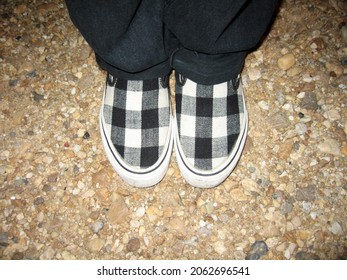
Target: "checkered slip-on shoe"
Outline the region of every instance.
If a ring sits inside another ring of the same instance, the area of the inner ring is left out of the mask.
[[[113,167],[124,181],[133,186],[138,187],[148,187],[157,184],[165,175],[170,161],[173,143],[171,106],[169,92],[168,77],[142,81],[117,79],[108,74],[105,87],[103,103],[100,113],[100,124],[102,141],[107,155]]]
[[[246,140],[248,125],[248,117],[245,104],[240,77],[230,81],[215,85],[200,85],[178,74],[176,77],[176,113],[174,129],[174,143],[177,161],[179,167],[182,175],[188,183],[195,187],[206,188],[214,187],[223,182],[229,175],[235,167],[241,155]]]

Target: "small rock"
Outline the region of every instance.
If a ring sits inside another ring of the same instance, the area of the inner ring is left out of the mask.
[[[113,202],[107,213],[107,217],[109,222],[113,225],[117,225],[122,223],[125,222],[130,213],[130,212],[123,198],[120,196]]]
[[[105,224],[101,221],[96,221],[92,226],[92,231],[95,233],[99,233],[99,231],[103,229],[104,225]]]
[[[230,192],[231,198],[236,201],[240,202],[247,201],[250,199],[240,188],[235,188],[237,189],[232,189]]]
[[[300,218],[297,216],[295,216],[291,221],[295,228],[299,228],[300,227],[302,223]]]
[[[254,51],[253,54],[259,63],[263,63],[264,61],[264,55],[262,51],[260,50],[256,50],[258,51]]]
[[[334,73],[334,76],[339,77],[344,73],[344,71],[343,67],[340,66],[332,63],[327,62],[325,65],[326,69],[331,73]]]
[[[9,245],[8,241],[8,237],[7,233],[3,232],[0,232],[0,248],[3,247],[7,247]]]
[[[35,206],[40,205],[44,203],[44,199],[41,197],[37,197],[34,201],[34,205],[37,205]]]
[[[326,48],[326,44],[323,38],[319,37],[313,39],[311,44],[311,48],[317,51],[320,51]]]
[[[269,110],[269,107],[268,102],[267,104],[264,100],[260,100],[262,101],[258,102],[258,106],[262,109],[265,110]]]
[[[335,222],[332,222],[330,227],[328,228],[330,232],[331,232],[336,235],[343,235],[344,233],[342,226],[338,222],[334,221]]]
[[[42,189],[43,191],[47,193],[51,191],[52,189],[52,187],[46,184],[45,184]]]
[[[218,241],[213,244],[214,249],[219,255],[223,255],[227,250],[225,246],[223,241]]]
[[[97,185],[98,184],[103,187],[106,188],[110,186],[112,182],[112,176],[108,168],[103,168],[97,172],[92,174],[92,181],[93,185]]]
[[[52,260],[55,254],[56,253],[54,249],[50,247],[48,247],[40,257],[40,260]]]
[[[296,200],[299,201],[314,201],[316,198],[316,187],[313,185],[310,186],[297,189],[296,194]]]
[[[27,6],[25,4],[21,4],[17,6],[14,8],[14,13],[17,14],[22,14],[27,10]]]
[[[25,75],[29,78],[34,78],[38,75],[37,74],[36,70],[32,70],[30,71]]]
[[[134,238],[130,239],[127,245],[127,251],[130,252],[134,252],[140,249],[141,244],[139,239],[137,238]]]
[[[35,102],[39,102],[44,99],[44,95],[39,94],[35,92],[33,92],[33,98]]]
[[[287,202],[283,202],[285,203],[282,203],[281,208],[281,212],[283,215],[291,213],[293,209],[293,204]]]
[[[334,121],[339,120],[341,117],[339,113],[336,109],[332,109],[328,111],[327,110],[326,115],[327,119],[333,122]]]
[[[49,180],[47,181],[52,183],[57,182],[58,177],[58,173],[52,173],[54,174],[50,174],[47,179]]]
[[[290,243],[288,247],[284,252],[284,257],[285,255],[286,259],[290,259],[296,247],[296,244],[292,243]]]
[[[37,11],[40,13],[45,14],[51,12],[53,12],[59,10],[59,6],[57,4],[53,3],[44,3],[37,6]]]
[[[273,128],[277,129],[284,128],[288,127],[289,123],[289,121],[287,117],[284,113],[279,111],[273,114],[266,119],[266,122],[268,122],[270,127]]]
[[[307,109],[313,110],[317,110],[318,109],[318,105],[316,93],[312,92],[308,92],[310,93],[305,93],[305,94],[300,103],[300,107]]]
[[[302,206],[304,211],[307,213],[312,209],[312,203],[308,201],[303,201]]]
[[[287,76],[292,77],[299,75],[303,70],[301,67],[293,67],[287,71]]]
[[[259,193],[260,191],[256,182],[251,179],[243,179],[241,182],[241,184],[245,193],[251,195],[255,193]]]
[[[289,54],[286,54],[280,58],[278,60],[278,64],[279,68],[285,71],[289,69],[294,65],[296,61],[295,56],[291,53],[287,53]]]
[[[290,138],[289,140],[287,140],[283,143],[280,146],[278,154],[279,158],[284,160],[288,159],[293,149],[293,142]]]
[[[308,129],[306,125],[307,124],[301,123],[299,123],[295,125],[295,130],[297,134],[297,135],[301,136],[299,135],[304,135],[307,131]]]
[[[269,250],[267,244],[263,241],[256,241],[251,247],[251,248],[246,257],[246,260],[257,260],[259,259],[268,253]]]
[[[77,132],[77,137],[82,138],[85,132],[84,129],[79,129]]]
[[[341,150],[342,150],[342,152],[346,157],[347,155],[347,144],[343,146]]]
[[[87,131],[83,134],[82,138],[86,140],[90,138],[90,133]]]
[[[347,25],[344,25],[341,29],[340,31],[341,37],[346,44],[347,44]]]
[[[300,252],[299,252],[295,255],[295,259],[298,260],[319,260],[320,258],[316,254],[302,251]]]
[[[183,236],[186,236],[187,234],[186,226],[185,225],[184,220],[181,219],[177,217],[173,218],[172,218],[169,223],[169,228],[174,231]]]
[[[22,252],[16,252],[12,255],[11,260],[23,260],[24,256],[24,253]]]
[[[330,154],[337,156],[340,156],[341,154],[339,142],[334,139],[328,139],[318,145],[318,148],[320,152]]]
[[[249,78],[251,81],[255,81],[261,78],[261,71],[259,69],[255,68],[249,68],[248,70],[248,74]]]
[[[87,248],[90,250],[88,251],[95,252],[99,252],[103,247],[105,243],[105,240],[100,238],[97,238],[90,240],[87,245]]]
[[[64,251],[61,253],[63,260],[76,260],[76,256],[71,253],[67,251]]]
[[[143,207],[139,207],[136,211],[135,213],[136,217],[140,218],[143,217],[146,212],[146,209]]]

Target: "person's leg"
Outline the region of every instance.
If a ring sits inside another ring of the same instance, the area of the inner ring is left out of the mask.
[[[172,123],[168,79],[168,75],[171,70],[170,61],[170,50],[175,41],[164,29],[162,17],[165,2],[161,0],[65,0],[72,20],[86,40],[95,51],[98,63],[108,72],[103,102],[100,114],[100,126],[101,136],[106,154],[117,173],[129,184],[138,187],[146,187],[156,184],[164,177],[170,161],[173,140],[171,127]]]
[[[167,26],[180,41],[181,46],[173,55],[171,60],[177,76],[176,83],[176,103],[175,146],[177,162],[183,176],[189,184],[199,187],[213,187],[224,181],[234,168],[239,160],[246,140],[248,124],[248,117],[239,76],[242,69],[247,52],[258,44],[271,20],[278,0],[209,1],[201,0],[187,2],[182,0],[175,0],[166,11],[164,19]]]
[[[173,68],[183,75],[188,77],[198,83],[203,84],[214,84],[226,81],[236,77],[241,72],[246,54],[257,45],[266,31],[273,17],[274,12],[279,0],[239,0],[235,1],[227,0],[214,1],[204,0],[189,1],[181,0],[175,0],[165,9],[164,20],[167,27],[178,39],[182,46],[173,54],[172,61]]]
[[[157,78],[168,74],[171,70],[169,58],[171,50],[176,42],[165,30],[162,20],[164,5],[164,0],[129,0],[125,1],[117,0],[66,0],[67,7],[72,21],[95,52],[97,60],[100,66],[113,76],[120,78],[131,80],[141,80]]]

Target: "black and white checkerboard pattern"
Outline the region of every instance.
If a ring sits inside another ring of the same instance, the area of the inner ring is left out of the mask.
[[[166,142],[168,136],[170,119],[170,104],[168,84],[162,86],[160,79],[132,81],[120,79],[112,80],[112,76],[108,78],[104,100],[103,114],[105,122],[104,128],[108,137],[112,142],[116,150],[126,163],[131,166],[137,168],[144,168],[152,166],[158,160]]]
[[[185,155],[189,162],[196,168],[203,170],[211,170],[217,167],[227,159],[235,143],[240,132],[240,119],[243,119],[243,111],[244,111],[242,90],[239,92],[231,80],[227,82],[215,85],[199,85],[187,78],[185,83],[182,87],[179,83],[176,87],[176,112],[177,124],[180,142]]]

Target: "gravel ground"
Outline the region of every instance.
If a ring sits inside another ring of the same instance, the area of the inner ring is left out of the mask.
[[[347,202],[346,198],[347,116],[346,106],[347,102],[347,2],[343,0],[284,0],[272,28],[260,47],[248,56],[242,76],[250,120],[249,138],[243,155],[236,169],[223,184],[213,189],[203,190],[191,187],[181,178],[174,155],[166,177],[158,186],[147,189],[136,189],[125,184],[112,169],[105,156],[99,135],[98,118],[104,84],[105,74],[96,64],[93,52],[72,24],[62,0],[38,1],[3,0],[0,5],[0,52],[1,70],[0,105],[0,259],[272,259],[347,259]]]

